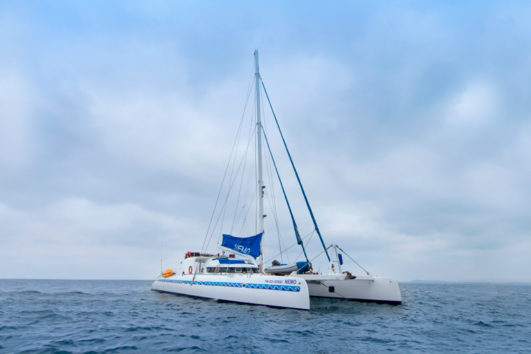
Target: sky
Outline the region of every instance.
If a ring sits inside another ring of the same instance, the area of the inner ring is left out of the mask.
[[[0,3],[0,278],[123,279],[153,279],[162,267],[171,267],[187,250],[200,250],[253,76],[253,50],[259,48],[261,71],[327,245],[338,244],[372,273],[407,280],[530,282],[531,276],[531,91],[528,86],[531,75],[531,6],[528,2],[410,1],[390,2],[214,1],[4,1]],[[302,230],[312,231],[301,200],[293,202]],[[279,161],[290,194],[296,197],[297,188],[284,159]],[[284,242],[290,245],[293,237],[286,220],[280,223]],[[265,253],[274,254],[275,236],[267,238]],[[271,218],[266,218],[266,237],[275,233]]]

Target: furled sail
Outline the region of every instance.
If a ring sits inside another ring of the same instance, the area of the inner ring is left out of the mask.
[[[223,238],[221,247],[227,248],[243,255],[248,255],[257,258],[260,254],[260,250],[262,237],[262,233],[256,234],[258,235],[247,237],[237,237],[227,234],[223,234]]]

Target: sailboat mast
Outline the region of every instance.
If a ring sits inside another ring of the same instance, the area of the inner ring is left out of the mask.
[[[261,118],[260,95],[260,80],[259,63],[258,50],[254,50],[255,66],[255,73],[256,107],[256,121],[257,143],[257,151],[258,193],[258,232],[263,234],[264,230],[264,208],[263,204],[264,194],[264,188],[262,172],[262,127]],[[262,248],[260,251],[260,255],[262,255]]]

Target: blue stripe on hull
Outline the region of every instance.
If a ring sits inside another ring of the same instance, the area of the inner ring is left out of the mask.
[[[220,286],[256,289],[275,290],[279,291],[300,292],[300,286],[287,285],[269,284],[244,283],[232,282],[226,282],[204,281],[193,281],[194,285],[216,286]],[[157,281],[184,284],[192,284],[192,281],[188,280],[161,279],[160,279]]]

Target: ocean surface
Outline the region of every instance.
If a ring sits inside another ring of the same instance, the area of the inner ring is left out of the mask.
[[[401,283],[404,305],[396,306],[323,299],[312,300],[312,310],[302,311],[225,303],[152,292],[148,281],[0,280],[0,352],[123,352],[127,351],[148,352],[182,351],[189,352],[318,352],[326,353],[343,352],[531,352],[531,285]]]

